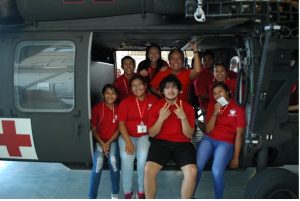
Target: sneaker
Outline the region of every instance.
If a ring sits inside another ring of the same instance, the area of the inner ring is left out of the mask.
[[[125,193],[124,195],[124,199],[132,199],[133,195],[133,192],[128,192],[130,193]]]
[[[111,194],[111,199],[119,199],[119,194]]]
[[[145,199],[145,193],[143,192],[139,192],[136,194],[136,198],[139,199]]]

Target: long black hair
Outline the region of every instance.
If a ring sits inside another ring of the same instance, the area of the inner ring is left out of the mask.
[[[143,61],[139,63],[137,70],[138,73],[143,70],[148,68],[149,66],[150,68],[151,62],[149,57],[149,53],[151,48],[155,48],[158,49],[159,53],[160,53],[160,57],[157,62],[157,66],[155,74],[164,66],[164,61],[161,57],[161,49],[159,45],[155,44],[152,44],[146,48],[146,59]]]

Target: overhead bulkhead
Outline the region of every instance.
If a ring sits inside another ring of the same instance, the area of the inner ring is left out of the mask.
[[[183,0],[178,1],[170,0],[163,0],[165,1],[157,0],[110,0],[42,0],[44,1],[36,0],[25,1],[7,0],[12,4],[16,4],[16,8],[21,17],[26,21],[40,21],[63,20],[78,19],[91,18],[104,17],[124,15],[143,13],[149,13],[165,15],[184,15],[185,1]]]

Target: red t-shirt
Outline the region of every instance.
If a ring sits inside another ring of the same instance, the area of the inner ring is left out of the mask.
[[[148,122],[149,112],[152,105],[159,99],[155,96],[150,94],[149,93],[143,101],[139,101],[135,96],[129,96],[122,101],[119,106],[118,113],[119,122],[125,122],[128,134],[133,137],[142,137],[140,136],[148,134],[146,133],[138,133],[137,130],[137,126],[141,124],[142,121],[144,123],[143,124],[147,126],[147,129],[149,129]]]
[[[194,82],[195,92],[196,96],[209,96],[209,90],[211,83],[212,85],[213,79],[214,77],[212,72],[207,68],[203,68],[202,70],[197,77]],[[198,97],[200,108],[207,109],[208,103],[208,98],[206,99],[199,99]]]
[[[182,94],[181,92],[179,98],[185,101],[188,102],[189,98],[189,94],[190,78],[190,74],[191,70],[189,69],[182,69],[176,76],[180,81],[182,85]],[[172,68],[169,68],[165,71],[161,71],[157,73],[151,82],[151,87],[156,88],[154,89],[159,90],[159,84],[163,79],[164,78],[172,73]]]
[[[222,108],[222,112],[221,114],[219,113],[216,120],[214,129],[209,133],[207,134],[212,138],[220,141],[224,141],[233,144],[235,143],[236,133],[237,128],[245,128],[246,124],[245,108],[243,107],[238,106],[235,101],[231,99],[228,104]],[[207,120],[207,123],[210,119],[213,113],[214,109],[214,105],[212,104],[208,106],[206,122]]]
[[[109,140],[117,129],[118,129],[118,123],[117,112],[118,108],[115,104],[113,110],[112,110],[105,105],[103,101],[102,101],[96,105],[92,108],[92,117],[91,122],[93,127],[95,127],[98,134],[101,139],[105,142]]]
[[[118,102],[122,101],[125,98],[130,95],[133,95],[132,91],[129,85],[129,79],[126,78],[124,74],[122,75],[115,80],[114,85],[118,90]]]
[[[181,121],[176,115],[173,111],[177,108],[176,107],[175,105],[171,105],[169,109],[170,109],[171,113],[169,117],[165,120],[158,135],[155,136],[156,139],[158,139],[175,142],[191,142],[191,139],[187,138],[183,133]],[[157,101],[155,105],[151,108],[149,118],[149,128],[152,127],[157,120],[159,116],[159,112],[166,102],[165,99],[159,99],[161,100]],[[194,114],[194,110],[192,106],[188,103],[184,101],[182,101],[183,108],[186,114],[189,123],[193,128],[195,124]],[[180,105],[179,99],[176,104]]]
[[[229,79],[233,79],[233,80],[237,78],[237,73],[233,71],[229,70],[228,69],[227,75]]]
[[[148,82],[152,82],[151,81],[159,71],[156,67],[150,66],[149,66],[146,68],[144,69],[148,72],[148,76],[145,76],[145,77]],[[143,62],[146,62],[146,60],[145,60],[141,62],[138,67],[138,72],[141,71],[142,67],[141,66]],[[167,62],[163,60],[162,63],[163,61],[163,66],[161,67],[169,67],[168,63]]]

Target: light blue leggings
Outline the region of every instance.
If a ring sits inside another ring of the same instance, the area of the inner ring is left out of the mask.
[[[226,167],[232,159],[234,150],[234,145],[226,142],[215,140],[205,135],[201,141],[198,145],[197,150],[197,165],[198,171],[196,189],[200,181],[203,170],[207,162],[213,153],[213,158],[212,169],[213,179],[215,194],[215,199],[219,199],[223,197],[224,187],[224,172]]]
[[[135,157],[137,160],[137,164],[138,186],[138,191],[141,193],[145,192],[144,191],[144,169],[146,162],[150,143],[148,139],[149,135],[143,135],[145,136],[137,137],[130,137],[132,142],[135,146],[135,150],[134,154],[130,155],[131,154],[126,153],[125,148],[126,148],[126,144],[122,136],[119,137],[120,156],[121,158],[121,177],[123,185],[123,189],[124,193],[131,193],[132,191],[133,174],[134,170],[134,161]]]

